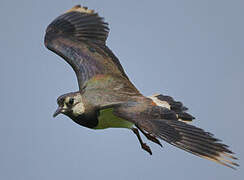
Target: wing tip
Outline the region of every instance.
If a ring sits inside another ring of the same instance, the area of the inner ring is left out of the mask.
[[[59,36],[62,34],[69,38],[73,36],[73,40],[78,41],[91,40],[92,42],[96,41],[96,42],[101,44],[105,44],[108,36],[109,30],[108,23],[105,22],[103,17],[100,17],[94,10],[90,9],[87,7],[79,5],[76,5],[59,16],[51,22],[48,26],[46,30],[46,33],[50,32],[48,37],[51,38]]]
[[[87,9],[89,8],[85,6],[82,6],[78,4],[79,5],[76,5],[70,9],[65,12],[65,13],[74,12],[79,12],[89,14],[93,14],[95,11],[91,9]]]

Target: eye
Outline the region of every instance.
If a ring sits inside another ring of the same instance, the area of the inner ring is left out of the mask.
[[[69,105],[73,105],[74,101],[74,98],[70,98],[68,104]]]

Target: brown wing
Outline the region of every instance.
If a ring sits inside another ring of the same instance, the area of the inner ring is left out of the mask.
[[[203,130],[199,128],[177,120],[176,114],[171,110],[157,106],[150,105],[146,103],[133,103],[131,102],[114,108],[114,114],[119,117],[127,120],[134,123],[136,125],[154,136],[159,138],[179,148],[203,158],[208,159],[229,167],[234,168],[233,166],[238,166],[238,164],[229,160],[228,158],[233,159],[238,159],[232,156],[233,152],[229,150],[227,145],[223,144],[210,133]]]
[[[65,13],[58,17],[47,27],[45,37],[45,46],[50,50],[62,57],[71,65],[75,72],[77,77],[80,89],[82,89],[85,82],[90,79],[94,76],[98,74],[115,74],[123,76],[128,78],[123,69],[119,61],[109,48],[106,45],[106,41],[109,31],[108,24],[103,21],[103,18],[99,17],[98,14],[93,11],[79,5],[69,10]]]

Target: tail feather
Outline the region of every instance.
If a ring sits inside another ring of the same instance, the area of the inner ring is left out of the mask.
[[[240,165],[230,160],[237,160],[237,158],[233,156],[234,153],[230,150],[229,150],[227,145],[220,143],[219,139],[213,137],[213,134],[204,131],[204,130],[177,120],[164,120],[161,119],[157,120],[150,120],[151,124],[153,128],[152,133],[156,136],[177,147],[191,153],[203,158],[213,161],[231,168],[235,169],[235,167]]]

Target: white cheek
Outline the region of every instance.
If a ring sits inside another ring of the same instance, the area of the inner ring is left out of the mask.
[[[63,106],[63,109],[67,109],[67,105],[65,103]]]
[[[73,110],[73,114],[76,116],[83,114],[85,112],[85,108],[83,103],[78,103],[78,104],[74,106],[72,110]]]

